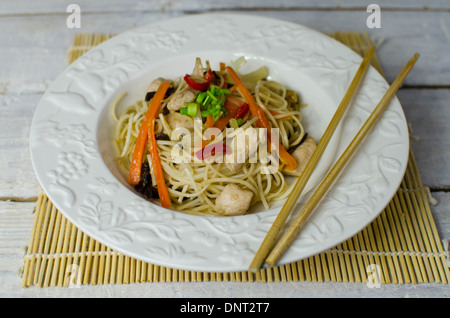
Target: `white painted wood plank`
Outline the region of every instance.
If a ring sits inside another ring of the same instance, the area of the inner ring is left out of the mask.
[[[33,221],[34,217],[32,213],[36,202],[21,203],[4,201],[0,201],[0,291],[0,297],[10,297],[15,294],[17,296],[20,292],[21,282],[20,271],[23,266],[23,261],[25,253],[25,249],[29,242]]]
[[[432,196],[437,202],[437,204],[430,207],[434,218],[439,235],[442,240],[450,240],[450,192],[433,192]]]
[[[374,3],[378,4],[382,9],[402,9],[415,10],[450,9],[450,3],[445,0],[411,0],[407,1],[395,0],[379,0],[375,2],[364,0],[329,0],[325,1],[307,0],[279,0],[275,1],[267,0],[250,1],[232,0],[187,0],[165,1],[156,0],[150,1],[134,0],[130,1],[116,0],[99,0],[101,1],[81,0],[76,1],[68,0],[42,0],[38,1],[22,0],[17,0],[10,2],[0,2],[0,15],[5,15],[54,13],[58,14],[65,13],[68,5],[74,3],[78,4],[83,12],[115,12],[135,10],[135,11],[166,12],[170,11],[199,12],[224,9],[244,10],[261,9],[281,10],[292,9],[308,9],[341,10],[360,8],[366,8],[369,4]]]
[[[34,217],[33,212],[36,202],[22,202],[0,201],[0,254],[2,259],[14,256],[23,256],[26,247],[29,241]],[[0,261],[0,273],[4,268],[5,264]]]
[[[446,53],[450,51],[450,14],[446,12],[382,12],[382,29],[368,29],[365,23],[368,13],[361,11],[267,11],[263,10],[250,13],[300,23],[323,32],[346,31],[366,31],[376,39],[386,39],[377,51],[388,80],[393,80],[400,68],[413,53],[420,52],[421,56],[413,71],[405,81],[405,85],[420,86],[450,86],[450,56]],[[53,80],[66,66],[66,52],[75,34],[83,32],[93,32],[114,34],[149,23],[181,15],[181,13],[160,14],[152,13],[124,12],[122,13],[88,14],[82,16],[81,29],[67,29],[65,15],[2,17],[0,21],[0,29],[7,32],[0,32],[0,59],[4,62],[0,63],[0,92],[12,92],[33,91],[45,89],[45,84]]]
[[[332,11],[316,12],[285,12],[281,13],[270,11],[266,12],[263,11],[251,14],[260,14],[271,17],[278,18],[304,25],[325,33],[329,33],[337,31],[351,31],[366,32],[375,39],[384,41],[376,51],[388,81],[392,81],[406,62],[416,51],[422,55],[410,75],[406,79],[404,85],[421,86],[450,85],[450,77],[450,55],[446,52],[450,52],[450,15],[446,12],[407,12],[397,11],[381,13],[381,29],[369,29],[366,24],[368,13],[361,11],[352,11],[336,12]]]
[[[422,89],[404,89],[399,91],[397,95],[403,106],[404,111],[411,130],[411,144],[423,184],[434,189],[450,189],[450,109],[449,105],[450,95],[450,89],[444,89],[430,90]]]
[[[295,298],[426,298],[449,298],[449,285],[440,284],[408,285],[383,285],[378,288],[369,288],[365,283],[333,283],[323,282],[317,283],[313,282],[267,283],[217,282],[204,282],[172,283],[166,282],[164,283],[149,283],[122,285],[83,286],[79,288],[29,288],[20,290],[12,288],[8,297],[51,297],[92,298],[96,297],[123,298],[207,298],[214,302],[216,298],[227,298],[231,303],[237,298],[266,298],[265,302],[271,302],[271,298],[286,298],[295,301]],[[150,301],[150,306],[159,304],[157,300]],[[223,305],[223,300],[217,300],[216,306]],[[272,304],[272,309],[283,310],[283,308],[276,307]]]
[[[29,133],[32,117],[37,104],[42,95],[40,94],[23,94],[25,95],[0,94],[0,198],[13,198],[19,200],[28,200],[36,197],[40,187],[37,181],[31,162],[29,151]]]

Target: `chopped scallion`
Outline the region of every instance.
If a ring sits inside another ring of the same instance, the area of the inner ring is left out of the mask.
[[[199,93],[196,99],[196,102],[200,104],[203,102],[206,96],[206,93],[204,92],[200,92],[202,93]]]
[[[212,116],[214,120],[218,120],[222,116],[226,116],[227,113],[224,106],[226,99],[226,95],[232,92],[228,89],[224,89],[217,87],[213,85],[210,85],[209,90],[201,92],[196,96],[195,102],[188,103],[186,107],[179,110],[181,114],[189,115],[194,117],[197,113],[197,107],[200,106],[201,108],[201,116],[204,117]]]
[[[217,101],[217,98],[211,91],[207,91],[208,96],[209,96],[212,100]]]
[[[213,116],[213,120],[216,121],[221,117],[221,112],[216,112],[216,113],[211,116]]]
[[[187,106],[187,115],[192,116],[190,117],[195,117],[197,113],[197,103],[188,103]]]

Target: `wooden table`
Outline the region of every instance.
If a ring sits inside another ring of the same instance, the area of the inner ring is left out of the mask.
[[[0,2],[0,133],[0,297],[123,297],[375,297],[449,297],[450,286],[440,284],[407,285],[383,285],[379,288],[368,288],[365,284],[296,282],[263,284],[259,283],[217,282],[191,283],[157,283],[122,285],[89,286],[78,288],[21,288],[21,279],[18,273],[23,258],[24,248],[28,243],[33,219],[32,211],[40,188],[34,174],[29,155],[29,129],[35,108],[50,82],[66,67],[68,49],[75,34],[82,32],[115,34],[145,24],[188,14],[216,11],[243,13],[277,18],[302,24],[323,32],[346,31],[368,32],[372,37],[384,40],[377,52],[388,81],[392,81],[396,74],[413,53],[420,52],[422,57],[398,94],[411,129],[411,144],[424,185],[430,188],[433,203],[431,207],[441,238],[450,238],[450,61],[450,2],[446,0],[420,1],[376,1],[381,9],[381,28],[368,28],[366,21],[368,17],[367,6],[371,1],[355,0],[300,1],[292,0],[270,1],[266,0],[224,1],[191,0],[157,1],[97,1],[18,0]],[[69,29],[66,24],[68,4],[76,2],[81,9],[81,28]]]

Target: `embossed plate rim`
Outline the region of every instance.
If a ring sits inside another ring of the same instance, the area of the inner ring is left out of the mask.
[[[268,61],[274,61],[275,65],[286,66],[317,81],[333,102],[337,105],[362,58],[340,43],[316,31],[298,24],[259,16],[232,14],[202,14],[160,21],[120,34],[92,49],[72,64],[52,83],[40,102],[33,117],[30,133],[30,148],[32,163],[41,186],[58,209],[77,227],[91,237],[119,252],[153,264],[179,269],[214,272],[242,271],[247,269],[255,252],[276,215],[276,209],[251,215],[228,218],[206,218],[165,210],[138,197],[116,179],[105,163],[111,160],[98,143],[99,137],[98,126],[108,104],[118,93],[119,89],[153,66],[152,60],[174,58],[183,54],[194,54],[203,48],[209,37],[217,48],[231,54],[242,53]],[[407,124],[399,101],[395,98],[384,115],[329,193],[289,250],[280,260],[280,265],[306,258],[333,247],[351,237],[371,222],[387,205],[398,188],[405,172],[409,148]],[[337,152],[341,152],[389,86],[376,70],[371,68],[353,105],[346,115]],[[229,30],[219,43],[214,32],[225,27]]]

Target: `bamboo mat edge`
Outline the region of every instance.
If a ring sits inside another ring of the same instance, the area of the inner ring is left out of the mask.
[[[383,212],[366,228],[352,238],[325,252],[297,262],[262,270],[255,274],[248,272],[212,273],[178,270],[146,263],[118,253],[88,237],[67,220],[51,203],[45,193],[41,192],[36,203],[34,223],[22,270],[22,287],[74,286],[108,284],[125,284],[147,282],[191,282],[222,281],[245,282],[285,282],[292,281],[335,282],[413,284],[436,282],[449,285],[450,279],[449,260],[447,246],[440,240],[430,207],[430,190],[423,186],[412,151],[410,150],[408,166],[400,188]],[[91,48],[108,39],[112,35],[98,34],[77,34],[68,52],[69,64]],[[374,41],[366,33],[348,32],[337,32],[329,35],[352,49],[362,56]],[[371,64],[381,72],[381,64],[375,55]]]

